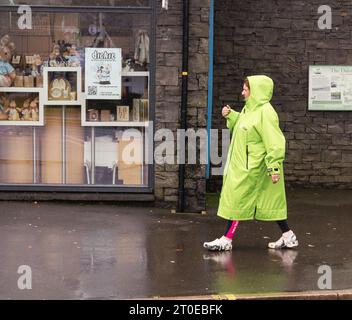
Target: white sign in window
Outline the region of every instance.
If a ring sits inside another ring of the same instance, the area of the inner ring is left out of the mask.
[[[85,48],[85,92],[88,99],[104,99],[121,100],[121,83],[122,61],[121,48]]]

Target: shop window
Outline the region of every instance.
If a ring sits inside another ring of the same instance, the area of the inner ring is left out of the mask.
[[[58,0],[23,0],[15,1],[5,0],[1,0],[0,5],[14,5],[14,1],[16,5],[51,6],[96,6],[117,7],[148,7],[150,4],[150,0]]]
[[[86,12],[73,11],[53,12],[33,11],[32,30],[19,29],[17,22],[18,12],[1,11],[1,5],[10,5],[5,1],[0,1],[0,35],[2,44],[0,53],[0,184],[65,186],[66,185],[119,187],[123,186],[148,187],[152,183],[148,180],[150,167],[144,161],[146,133],[151,114],[150,93],[150,63],[151,13]],[[123,1],[67,1],[56,2],[48,1],[29,1],[31,5],[80,6],[149,6],[149,0]],[[85,86],[91,79],[91,66],[87,67],[88,54],[90,59],[97,60],[112,56],[110,63],[93,65],[99,78],[98,84]],[[125,159],[126,151],[132,149],[138,159],[132,162]],[[125,132],[136,133],[133,139],[126,138]],[[25,4],[29,2],[21,1],[15,4]],[[113,80],[118,77],[115,88]],[[100,87],[104,89],[98,96]],[[115,68],[116,60],[120,64]]]

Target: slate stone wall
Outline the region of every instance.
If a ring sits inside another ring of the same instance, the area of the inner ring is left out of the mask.
[[[330,1],[324,2],[313,0],[304,1],[294,0],[225,0],[215,2],[215,47],[213,128],[225,128],[225,122],[221,116],[221,107],[226,103],[230,104],[240,111],[243,102],[240,96],[243,80],[246,76],[256,74],[266,74],[273,78],[275,85],[274,96],[272,103],[279,115],[281,127],[287,140],[287,151],[285,165],[286,182],[288,186],[335,188],[352,188],[352,112],[328,112],[308,111],[308,65],[320,64],[325,65],[352,65],[352,1]],[[332,6],[332,30],[320,30],[317,23],[320,16],[317,9],[323,4]],[[213,191],[221,189],[221,177],[213,177],[208,184],[208,190]]]
[[[182,19],[183,1],[177,0],[169,1],[169,7],[167,11],[161,8],[161,1],[158,0],[157,11],[157,29],[156,48],[157,52],[156,83],[156,110],[155,129],[166,128],[172,130],[176,139],[176,132],[180,127],[181,91],[182,51],[182,36],[183,32]],[[209,29],[209,0],[190,0],[189,78],[188,83],[188,98],[187,115],[188,127],[196,130],[206,128],[206,122],[208,75],[208,51]],[[175,164],[158,164],[155,168],[155,195],[157,204],[177,209],[179,177],[179,166]],[[206,189],[205,174],[205,165],[198,164],[192,165],[186,165],[185,179],[186,197],[186,210],[193,212],[205,210],[205,193]],[[162,143],[162,139],[155,144],[156,148]]]

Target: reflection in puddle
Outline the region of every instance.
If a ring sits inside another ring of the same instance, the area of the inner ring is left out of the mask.
[[[219,252],[208,252],[203,254],[203,259],[211,276],[213,289],[218,293],[236,294],[241,293],[260,292],[269,287],[274,291],[284,291],[292,285],[295,281],[296,276],[294,271],[297,264],[296,259],[299,251],[286,249],[280,250],[269,249],[267,250],[254,250],[246,248],[244,251],[243,248],[238,250]]]

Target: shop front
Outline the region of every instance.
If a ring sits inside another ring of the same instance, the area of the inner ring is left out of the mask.
[[[176,162],[162,162],[171,155],[160,146],[165,140],[176,142],[178,129],[195,129],[206,128],[208,65],[209,14],[209,0],[175,1],[170,2],[149,0],[62,0],[58,1],[46,0],[0,0],[0,38],[1,42],[0,61],[0,200],[18,199],[33,200],[76,200],[149,201],[157,205],[176,209],[180,206],[189,211],[201,211],[205,209],[205,164],[180,165]],[[160,138],[160,130],[167,130],[170,134]]]
[[[21,1],[14,6],[8,1],[0,1],[0,32],[1,40],[0,63],[0,185],[1,191],[33,191],[124,193],[152,193],[153,177],[153,165],[145,161],[146,135],[154,114],[154,27],[155,23],[152,0],[124,1],[51,1]]]

